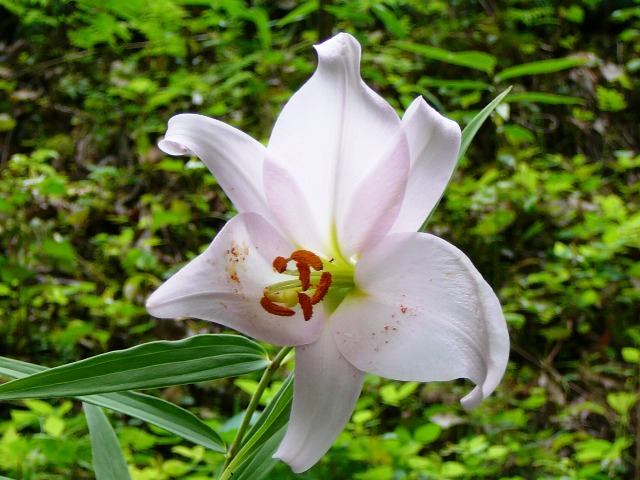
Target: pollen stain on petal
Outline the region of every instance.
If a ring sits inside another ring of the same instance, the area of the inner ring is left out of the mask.
[[[225,269],[230,280],[238,285],[241,283],[238,274],[239,270],[247,271],[244,264],[249,254],[249,246],[243,243],[242,245],[233,243],[231,243],[230,248],[225,251]]]

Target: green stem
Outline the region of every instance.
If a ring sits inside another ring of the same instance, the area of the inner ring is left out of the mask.
[[[223,472],[227,468],[241,447],[243,438],[249,426],[252,417],[266,388],[267,388],[275,371],[279,368],[281,364],[293,347],[283,347],[271,361],[262,376],[256,390],[252,396],[238,431],[227,453],[227,457],[223,468]]]

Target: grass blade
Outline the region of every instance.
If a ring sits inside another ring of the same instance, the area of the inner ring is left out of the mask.
[[[90,404],[83,404],[91,439],[93,464],[96,480],[129,480],[131,479],[125,459],[116,436],[107,418],[102,409]]]

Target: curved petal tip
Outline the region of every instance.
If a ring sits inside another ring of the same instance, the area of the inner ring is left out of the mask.
[[[158,146],[161,150],[169,155],[177,156],[188,155],[190,152],[188,148],[181,144],[177,142],[168,140],[161,140],[158,142]]]
[[[476,386],[472,391],[460,400],[461,404],[465,410],[471,410],[475,408],[483,401],[485,397],[483,394],[481,386]]]
[[[355,61],[359,64],[361,51],[361,47],[359,43],[352,35],[345,33],[340,33],[320,44],[314,45],[314,46],[320,57],[324,60],[338,59],[344,55],[354,57]]]

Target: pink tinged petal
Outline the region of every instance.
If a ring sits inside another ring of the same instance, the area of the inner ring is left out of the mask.
[[[332,316],[331,327],[335,333],[338,348],[345,358],[360,370],[393,379],[407,381],[441,381],[463,378],[471,379],[478,387],[462,400],[464,408],[473,408],[496,388],[505,371],[509,353],[509,339],[505,321],[497,296],[465,255],[455,247],[443,240],[431,235],[418,233],[399,233],[387,236],[375,249],[363,253],[356,266],[355,280],[361,291],[346,297]]]
[[[346,361],[337,349],[333,336],[327,328],[317,342],[296,348],[296,360],[293,405],[289,424],[286,435],[274,456],[289,464],[294,472],[298,473],[308,470],[327,452],[350,418],[361,391],[364,374]]]
[[[172,155],[196,155],[205,163],[236,208],[240,212],[252,211],[269,218],[264,192],[262,172],[266,148],[260,143],[241,131],[214,119],[197,114],[181,114],[170,118],[165,138],[159,142],[159,147],[166,153]]]
[[[320,334],[323,324],[322,315],[317,315],[305,322],[298,306],[294,316],[288,317],[277,316],[266,312],[260,304],[265,286],[288,279],[274,271],[272,263],[277,256],[287,256],[296,248],[280,236],[274,228],[260,216],[252,213],[238,215],[229,221],[206,250],[174,275],[147,299],[147,310],[154,316],[161,318],[193,317],[218,323],[265,342],[280,345],[300,345],[315,341]]]
[[[319,253],[324,253],[328,252],[327,238],[322,236],[318,229],[318,225],[314,220],[313,209],[307,200],[305,193],[300,187],[295,179],[287,169],[276,163],[267,159],[264,166],[264,174],[265,184],[268,185],[267,192],[267,197],[277,196],[279,202],[274,215],[285,231],[299,247]]]
[[[406,232],[417,231],[435,207],[442,196],[456,167],[461,140],[461,131],[457,123],[444,117],[426,103],[422,97],[417,97],[403,116],[402,123],[408,139],[411,158],[411,168],[405,196],[399,215],[391,231],[396,232],[404,231]]]
[[[379,241],[394,222],[403,199],[409,168],[409,148],[400,119],[390,105],[364,84],[360,76],[360,46],[354,38],[346,34],[340,34],[316,47],[319,59],[317,70],[312,77],[287,103],[277,121],[268,148],[268,159],[289,173],[291,186],[295,184],[305,199],[304,216],[310,217],[303,223],[292,213],[292,193],[285,188],[272,188],[274,167],[265,171],[265,180],[267,200],[283,229],[298,243],[309,236],[305,231],[311,223],[314,230],[322,233],[319,243],[329,246],[335,244],[336,236],[345,257]]]

